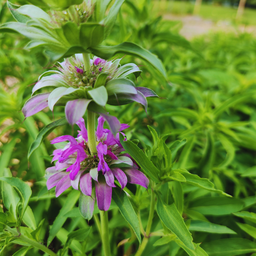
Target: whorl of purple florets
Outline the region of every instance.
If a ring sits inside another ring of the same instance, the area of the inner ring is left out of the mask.
[[[105,60],[100,58],[96,58],[93,63],[96,67],[97,66],[100,64],[104,65],[106,62]]]
[[[92,198],[91,201],[90,209],[93,208],[95,197],[96,196],[98,208],[105,211],[109,209],[112,196],[112,188],[116,186],[114,181],[119,182],[120,186],[123,190],[127,183],[138,184],[146,188],[148,187],[148,179],[143,173],[139,171],[136,163],[132,160],[131,156],[125,153],[119,139],[119,134],[113,135],[111,131],[103,128],[105,120],[103,117],[99,117],[98,122],[98,126],[96,131],[97,147],[97,154],[92,155],[87,144],[88,138],[87,131],[84,124],[84,120],[81,118],[77,123],[80,129],[77,138],[67,135],[61,136],[56,138],[51,141],[52,144],[68,141],[65,147],[61,149],[56,149],[53,153],[53,161],[56,161],[54,166],[47,169],[48,174],[47,187],[49,189],[56,187],[56,195],[57,197],[71,186],[75,189],[80,189],[83,194]],[[129,127],[128,125],[122,124],[119,132]],[[121,164],[126,167],[120,167]],[[95,186],[95,195],[93,189]]]

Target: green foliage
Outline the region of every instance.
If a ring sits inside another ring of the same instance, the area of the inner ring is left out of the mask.
[[[135,160],[150,180],[149,190],[130,184],[122,194],[117,188],[113,189],[113,201],[109,211],[110,222],[109,229],[112,255],[135,254],[142,238],[142,246],[147,241],[142,255],[200,256],[213,255],[243,255],[255,253],[256,206],[255,193],[256,162],[255,158],[256,136],[255,94],[256,90],[256,40],[251,34],[213,34],[197,38],[189,42],[177,33],[177,24],[155,16],[150,1],[125,1],[120,12],[121,1],[96,1],[94,22],[77,26],[70,21],[61,27],[62,32],[57,36],[63,39],[60,46],[50,41],[48,50],[59,51],[59,55],[38,53],[43,48],[29,43],[27,48],[32,49],[29,53],[23,50],[28,41],[22,37],[3,32],[0,36],[0,153],[1,206],[0,211],[0,254],[4,256],[15,255],[42,255],[42,247],[47,243],[59,255],[102,255],[97,219],[98,209],[93,213],[80,211],[91,221],[85,221],[77,206],[80,195],[78,191],[68,191],[58,198],[46,188],[45,170],[50,164],[53,147],[49,141],[58,135],[76,133],[77,127],[71,128],[63,118],[63,107],[55,106],[54,116],[48,111],[40,113],[24,121],[20,111],[25,101],[31,96],[31,86],[43,71],[48,60],[71,55],[82,49],[105,58],[111,58],[115,55],[129,54],[122,59],[123,63],[134,61],[143,72],[136,72],[136,86],[144,86],[155,91],[159,97],[149,101],[148,114],[137,105],[99,107],[94,111],[105,114],[114,113],[122,122],[131,125],[126,133],[127,141],[120,135],[122,146]],[[113,89],[132,94],[135,79],[131,80],[119,79],[117,84],[109,83],[106,88],[109,98],[101,87],[107,78],[104,74],[98,78],[91,96],[103,106],[112,95]],[[22,23],[14,27],[10,13],[2,8],[0,15],[1,23],[8,22],[9,29],[24,29],[24,25],[31,17],[24,14],[26,9],[12,10],[12,15]],[[55,8],[65,8],[71,1],[51,1]],[[48,7],[37,0],[29,1],[46,11]],[[44,14],[34,7],[33,18]],[[134,71],[132,66],[126,66],[122,72]],[[31,30],[23,30],[28,33],[37,31],[36,26]],[[107,34],[111,35],[99,47]],[[100,20],[104,22],[105,28],[99,24]],[[98,40],[90,41],[92,35]]]

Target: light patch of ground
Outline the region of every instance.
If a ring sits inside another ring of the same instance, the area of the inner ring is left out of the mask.
[[[204,19],[198,16],[181,16],[169,14],[165,14],[164,16],[163,14],[163,19],[167,20],[171,20],[180,21],[183,23],[183,26],[181,30],[180,29],[180,34],[184,36],[185,38],[190,39],[196,36],[202,35],[211,32],[216,32],[220,31],[229,32],[235,32],[233,33],[244,32],[253,33],[256,37],[256,26],[247,26],[243,25],[235,26],[230,22],[229,21],[225,21],[213,22],[214,21]]]

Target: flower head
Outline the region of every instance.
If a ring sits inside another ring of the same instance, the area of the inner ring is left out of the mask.
[[[47,169],[47,184],[48,190],[56,186],[56,195],[57,197],[67,189],[72,186],[74,189],[79,190],[87,197],[90,202],[89,207],[92,213],[94,204],[96,197],[98,208],[105,211],[109,209],[112,196],[112,188],[115,188],[118,183],[122,189],[126,186],[127,182],[140,185],[147,188],[149,182],[146,176],[141,172],[136,164],[130,156],[125,153],[119,139],[119,133],[115,135],[109,130],[102,127],[105,121],[104,117],[99,117],[98,121],[98,125],[96,133],[97,145],[97,154],[92,155],[87,144],[88,140],[87,131],[85,127],[84,120],[81,118],[77,123],[80,129],[77,138],[67,135],[58,137],[51,141],[52,144],[68,141],[65,147],[61,149],[56,149],[53,153],[53,161],[56,161],[54,166]],[[120,132],[130,126],[123,124],[119,130]]]
[[[68,122],[73,125],[84,115],[87,107],[101,115],[106,114],[102,108],[107,104],[116,105],[120,105],[135,101],[142,104],[147,109],[147,97],[155,97],[156,95],[153,91],[147,88],[140,87],[136,87],[132,81],[126,78],[128,75],[133,74],[138,75],[140,72],[139,68],[133,63],[129,63],[122,66],[120,64],[120,59],[113,61],[107,61],[97,57],[90,60],[90,70],[85,70],[82,53],[66,59],[58,65],[58,70],[54,70],[48,71],[39,77],[39,81],[35,85],[32,91],[32,95],[42,88],[49,88],[56,87],[49,93],[37,94],[28,100],[25,104],[22,110],[26,118],[40,111],[48,106],[53,111],[54,105],[65,105],[65,111]]]

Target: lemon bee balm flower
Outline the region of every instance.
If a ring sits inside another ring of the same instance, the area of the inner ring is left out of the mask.
[[[56,195],[57,197],[70,187],[80,191],[84,195],[87,202],[82,210],[86,213],[90,213],[85,217],[91,219],[93,212],[95,200],[96,199],[99,210],[107,211],[110,207],[112,195],[112,189],[119,185],[123,189],[127,183],[137,184],[147,188],[149,181],[147,177],[140,171],[137,165],[129,155],[125,153],[119,139],[119,132],[115,136],[110,130],[102,128],[105,120],[102,116],[98,120],[98,125],[96,133],[97,147],[97,153],[92,155],[88,146],[88,136],[83,117],[77,123],[80,129],[77,138],[67,135],[58,137],[51,141],[52,144],[68,141],[65,147],[61,149],[56,149],[53,153],[53,161],[56,161],[54,166],[47,169],[47,184],[48,190],[56,186]],[[130,126],[125,124],[121,124],[120,132]]]
[[[130,63],[120,66],[120,59],[113,61],[107,61],[97,57],[90,60],[90,69],[86,71],[83,62],[83,54],[78,54],[73,57],[68,58],[64,61],[59,63],[58,70],[54,70],[46,71],[35,85],[32,91],[32,96],[40,89],[47,89],[52,91],[50,92],[38,94],[30,98],[25,104],[22,111],[26,118],[48,107],[53,111],[54,105],[65,105],[65,113],[68,122],[73,125],[83,116],[87,108],[94,112],[101,114],[106,118],[108,123],[111,118],[107,115],[104,116],[104,108],[106,104],[116,105],[120,105],[135,101],[142,104],[147,109],[147,97],[155,97],[156,95],[153,91],[147,88],[140,87],[136,87],[134,83],[126,78],[131,74],[140,75],[140,70],[134,63]]]

